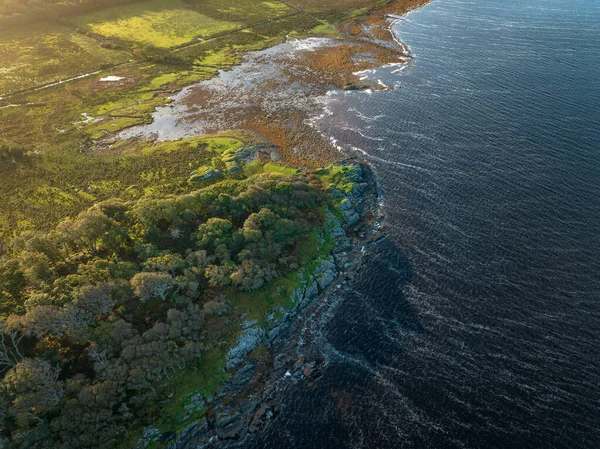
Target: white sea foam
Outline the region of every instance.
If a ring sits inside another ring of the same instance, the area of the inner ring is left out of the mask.
[[[384,117],[386,116],[383,114],[378,115],[371,117],[368,116],[362,113],[358,110],[354,108],[352,108],[348,111],[355,113],[357,117],[358,117],[364,121],[369,122],[374,122]]]
[[[353,75],[358,76],[369,76],[367,75],[372,74],[376,73],[376,69],[367,69],[361,71],[353,72]]]
[[[403,64],[401,67],[390,72],[393,74],[396,74],[401,72],[405,70],[407,67],[407,65]]]

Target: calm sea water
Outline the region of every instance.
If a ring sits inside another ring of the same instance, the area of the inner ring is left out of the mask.
[[[317,343],[329,362],[322,378],[311,390],[303,384],[291,384],[284,394],[278,422],[243,446],[269,448],[600,448],[600,2],[593,0],[437,0],[394,26],[394,30],[416,55],[406,70],[385,69],[371,75],[399,88],[394,92],[330,94],[326,103],[332,114],[319,123],[348,153],[364,152],[381,180],[390,239],[371,249],[372,261],[356,282],[341,294],[321,321],[312,324],[320,336]]]

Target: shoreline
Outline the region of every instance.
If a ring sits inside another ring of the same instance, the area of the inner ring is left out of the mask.
[[[305,382],[309,385],[317,381],[328,362],[313,344],[313,337],[309,323],[318,319],[331,305],[330,300],[333,294],[357,276],[366,263],[367,247],[386,238],[385,229],[380,209],[376,177],[368,165],[348,162],[350,166],[359,167],[360,173],[356,187],[347,196],[360,216],[359,221],[342,223],[330,213],[337,227],[336,243],[329,261],[325,261],[328,269],[335,273],[335,277],[329,277],[322,290],[319,269],[312,276],[308,286],[296,294],[295,307],[263,329],[265,346],[258,359],[245,358],[244,362],[233,370],[234,374],[226,382],[215,396],[206,402],[207,411],[203,418],[189,425],[177,435],[171,432],[158,435],[154,429],[147,428],[144,434],[150,438],[140,440],[134,449],[146,448],[153,441],[162,441],[170,449],[210,448],[225,449],[234,444],[243,444],[244,440],[272,425],[277,425],[277,415],[281,412],[277,401],[289,383]]]
[[[396,86],[388,86],[372,75],[377,69],[387,68],[391,71],[400,70],[412,57],[408,47],[398,44],[392,29],[400,13],[406,14],[427,3],[420,0],[408,2],[398,1],[368,13],[364,17],[350,20],[338,24],[338,31],[345,37],[311,36],[309,45],[297,45],[304,40],[294,38],[266,49],[247,53],[239,64],[213,78],[186,86],[172,97],[173,101],[155,111],[152,124],[129,127],[116,135],[108,137],[93,150],[97,153],[110,152],[110,145],[124,139],[158,141],[182,139],[202,134],[222,133],[231,130],[242,130],[256,135],[277,146],[285,164],[300,168],[317,168],[341,160],[346,156],[318,126],[316,117],[323,113],[322,100],[333,92],[361,90],[367,92],[396,90]]]
[[[302,292],[300,300],[294,308],[264,330],[266,343],[265,349],[257,360],[246,359],[220,389],[216,396],[206,403],[207,411],[203,418],[189,425],[178,434],[172,432],[158,436],[154,433],[149,435],[153,440],[139,442],[135,449],[142,449],[157,438],[171,449],[212,448],[226,448],[241,444],[255,433],[277,424],[277,416],[280,412],[278,401],[289,382],[304,382],[309,385],[317,381],[328,361],[313,344],[310,322],[318,319],[324,311],[332,306],[329,302],[333,293],[344,286],[360,272],[365,263],[366,247],[386,238],[381,209],[381,190],[376,176],[368,162],[357,156],[350,157],[327,136],[323,135],[329,145],[335,149],[342,161],[360,167],[364,177],[361,181],[365,188],[356,194],[360,220],[352,225],[342,224],[342,235],[338,235],[333,252],[335,279],[317,295],[310,296]],[[391,28],[406,14],[415,8],[403,12],[402,16],[389,15],[389,6],[358,20],[366,22],[374,17],[383,19],[393,42],[399,44]],[[409,48],[400,42],[398,52],[405,58],[412,58]],[[244,129],[268,141],[274,143],[258,129]],[[404,65],[406,61],[387,62]],[[338,254],[345,254],[339,261]],[[352,270],[344,270],[349,264]],[[420,2],[419,7],[429,2]]]

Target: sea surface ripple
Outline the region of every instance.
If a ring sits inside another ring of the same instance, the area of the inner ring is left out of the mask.
[[[589,0],[437,0],[394,25],[394,31],[416,56],[405,70],[382,69],[376,73],[386,85],[398,87],[394,92],[334,92],[324,101],[329,111],[317,124],[351,155],[359,151],[371,162],[381,182],[389,238],[370,250],[372,261],[350,288],[344,289],[318,324],[318,344],[329,362],[321,379],[311,388],[295,383],[284,392],[277,423],[243,444],[248,448],[600,448],[600,2]]]

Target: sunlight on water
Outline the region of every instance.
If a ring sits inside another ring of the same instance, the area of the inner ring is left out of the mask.
[[[600,266],[600,172],[599,143],[600,3],[586,0],[478,1],[439,0],[399,22],[393,29],[416,57],[404,71],[386,68],[370,75],[398,88],[395,92],[332,93],[322,100],[327,109],[315,123],[347,153],[367,155],[384,187],[385,209],[392,240],[371,249],[374,261],[351,288],[343,292],[318,328],[320,349],[330,362],[324,376],[312,391],[298,385],[286,391],[278,423],[252,441],[251,447],[463,448],[600,448],[598,389],[600,384]]]

